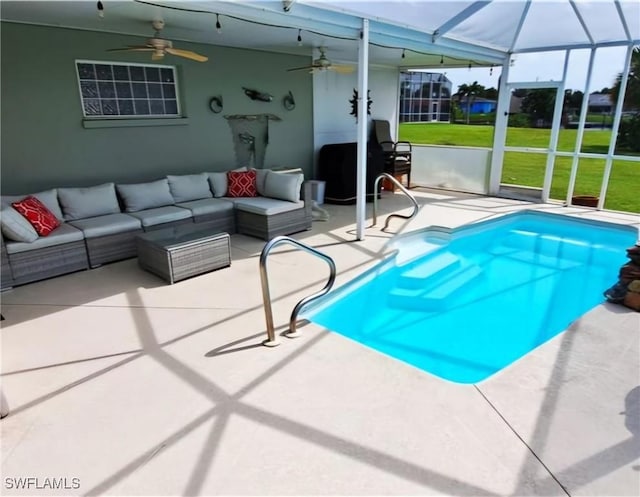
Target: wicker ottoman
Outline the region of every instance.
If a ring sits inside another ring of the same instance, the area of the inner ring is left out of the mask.
[[[184,279],[222,268],[230,266],[231,262],[230,251],[230,237],[228,233],[215,232],[196,225],[180,225],[174,227],[148,232],[137,237],[136,241],[139,266],[163,278],[171,284]]]

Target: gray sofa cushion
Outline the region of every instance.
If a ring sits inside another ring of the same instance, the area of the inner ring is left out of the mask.
[[[208,199],[203,199],[177,204],[177,206],[189,209],[194,217],[224,212],[233,211],[234,207],[233,203],[227,200],[218,198],[212,198]]]
[[[168,180],[164,178],[162,179],[146,183],[132,184],[119,184],[115,187],[123,201],[126,212],[136,212],[153,208],[173,205],[175,202],[169,188]]]
[[[30,243],[20,242],[6,242],[6,249],[9,254],[18,253],[41,248],[54,246],[75,241],[84,241],[83,232],[67,223],[62,223],[59,227],[54,230],[48,235],[44,237],[38,237],[38,239]]]
[[[4,236],[10,240],[22,242],[33,242],[38,238],[38,234],[28,220],[13,208],[9,206],[3,206],[3,207],[0,213],[0,220],[1,230]]]
[[[84,233],[85,238],[93,238],[143,229],[140,219],[136,218],[131,215],[122,213],[112,214],[68,222],[70,224],[79,229]]]
[[[236,209],[247,212],[263,215],[273,215],[304,208],[304,202],[293,202],[264,197],[242,197],[240,198],[228,199],[233,201]]]
[[[81,188],[58,188],[58,198],[65,220],[69,221],[116,213],[120,213],[120,207],[116,195],[114,182],[100,185]]]
[[[293,173],[279,173],[271,172],[266,176],[264,190],[264,196],[268,197],[292,202],[296,202],[300,201],[300,190],[304,178],[303,174]]]
[[[258,194],[265,197],[265,182],[268,174],[270,173],[270,169],[253,169],[256,173],[256,189]]]
[[[31,194],[2,196],[1,201],[3,205],[11,205],[11,203],[19,201],[30,195],[35,197],[43,203],[59,220],[63,221],[64,217],[58,201],[57,190],[54,189],[53,189]]]
[[[156,225],[191,218],[191,211],[188,209],[175,206],[167,206],[131,213],[130,215],[139,219],[143,227],[155,226]]]
[[[180,175],[168,175],[167,178],[169,185],[170,191],[176,203],[185,202],[212,197],[212,195],[208,180],[208,176],[205,172],[200,174]]]

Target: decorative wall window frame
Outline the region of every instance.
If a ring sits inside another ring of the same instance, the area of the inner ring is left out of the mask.
[[[176,66],[152,64],[76,59],[75,65],[80,101],[83,113],[85,127],[102,127],[99,123],[108,125],[106,121],[119,125],[137,125],[164,124],[183,118],[179,95],[180,95]],[[93,78],[89,71],[89,65],[93,66]]]

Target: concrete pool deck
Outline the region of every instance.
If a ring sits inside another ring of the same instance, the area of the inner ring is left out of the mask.
[[[266,336],[257,258],[265,242],[240,235],[232,235],[232,267],[171,285],[139,269],[134,259],[17,288],[2,294],[2,386],[12,413],[1,421],[2,495],[638,495],[640,484],[640,314],[619,306],[604,303],[573,323],[570,328],[492,377],[476,385],[458,385],[440,379],[311,324],[300,327],[302,336],[272,349],[259,345]],[[381,233],[384,215],[361,243],[354,241],[355,206],[324,205],[332,217],[328,222],[314,222],[313,230],[293,236],[335,258],[339,286],[378,262],[393,234],[431,225],[456,226],[527,207],[638,226],[638,216],[438,191],[415,189],[421,212],[408,223],[392,219],[389,233]],[[284,245],[271,254],[268,266],[277,332],[285,330],[294,303],[324,285],[328,272],[324,261]],[[406,208],[407,198],[386,194],[379,206],[384,214]],[[52,490],[52,483],[68,487]]]

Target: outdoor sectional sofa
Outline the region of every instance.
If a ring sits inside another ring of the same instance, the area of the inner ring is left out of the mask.
[[[39,236],[26,218],[10,205],[23,199],[29,195],[2,196],[0,222],[2,230],[1,245],[2,269],[0,284],[3,289],[136,256],[136,236],[144,232],[182,224],[194,223],[214,232],[242,233],[268,240],[278,235],[286,235],[310,229],[312,221],[311,184],[303,181],[303,175],[262,170],[240,171],[233,172],[249,173],[253,171],[257,196],[228,196],[228,172],[173,175],[146,183],[130,184],[107,183],[85,188],[56,188],[33,194],[61,223],[48,236]]]

